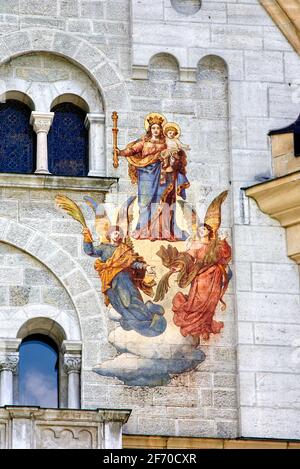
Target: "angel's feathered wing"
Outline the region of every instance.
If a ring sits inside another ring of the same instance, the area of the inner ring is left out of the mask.
[[[162,263],[165,267],[169,268],[169,272],[166,273],[160,280],[157,286],[156,292],[155,296],[154,301],[159,301],[163,300],[168,291],[170,287],[169,282],[171,275],[177,273],[177,282],[179,287],[184,288],[190,284],[196,274],[194,274],[194,263],[192,257],[188,253],[184,252],[180,252],[174,247],[170,245],[166,248],[162,246],[161,247],[157,254],[161,259]]]
[[[110,226],[110,223],[105,210],[104,206],[93,199],[92,197],[88,196],[84,196],[84,200],[89,207],[91,207],[94,212],[95,216],[95,229],[101,243],[108,243],[108,240],[106,236],[108,230]]]
[[[123,203],[118,212],[116,224],[121,227],[125,236],[131,235],[130,234],[132,230],[133,214],[133,205],[135,201],[137,198],[137,196],[131,196],[130,198]]]
[[[55,198],[56,204],[57,206],[65,211],[74,219],[80,223],[85,229],[87,226],[84,216],[80,208],[79,207],[73,200],[66,196],[58,194]]]
[[[182,200],[178,200],[178,203],[182,211],[183,215],[184,218],[187,225],[187,229],[189,233],[192,237],[196,236],[197,230],[200,224],[200,221],[195,209],[191,204],[187,202]]]
[[[208,208],[205,216],[204,223],[208,225],[212,228],[214,235],[215,236],[221,224],[221,208],[222,204],[225,200],[228,194],[228,190],[227,190],[225,191],[224,191],[215,198],[211,203]]]
[[[161,259],[164,266],[170,269],[174,264],[174,262],[178,255],[178,250],[170,245],[169,244],[167,248],[161,246],[157,254]],[[171,270],[168,271],[160,280],[157,286],[156,292],[155,296],[154,301],[159,301],[163,300],[170,287],[169,282],[170,277],[174,272]]]

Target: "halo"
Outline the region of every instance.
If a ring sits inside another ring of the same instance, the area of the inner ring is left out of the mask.
[[[179,138],[181,134],[181,129],[179,125],[174,122],[168,122],[163,125],[163,132],[165,137],[168,129],[168,127],[172,127],[176,129],[177,131],[177,138]]]
[[[156,117],[161,118],[163,119],[162,126],[167,122],[167,120],[165,116],[159,113],[150,113],[145,117],[144,122],[144,126],[146,131],[150,130],[149,129],[149,124],[148,119],[150,118],[154,118]]]

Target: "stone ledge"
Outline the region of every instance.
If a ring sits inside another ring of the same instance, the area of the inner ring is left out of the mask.
[[[196,74],[197,74],[197,70],[198,69],[194,68],[181,67],[179,70],[180,82],[196,83],[197,79]],[[145,65],[133,65],[132,68],[132,79],[135,80],[148,80],[148,71],[149,67]]]
[[[37,406],[5,406],[0,409],[3,412],[0,412],[1,417],[4,418],[8,415],[11,417],[24,418],[34,418],[40,421],[44,420],[49,421],[57,420],[59,421],[63,420],[70,421],[74,423],[81,421],[106,422],[120,422],[124,424],[128,421],[131,411],[130,409],[103,409],[99,408],[95,409],[68,409],[64,408],[56,409],[48,409]]]
[[[57,190],[62,189],[76,191],[109,192],[112,186],[118,183],[118,178],[108,177],[72,177],[62,176],[40,175],[23,174],[1,173],[0,176],[0,187],[17,189],[16,188]]]

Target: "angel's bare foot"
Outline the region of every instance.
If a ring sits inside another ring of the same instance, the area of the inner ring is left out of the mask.
[[[193,336],[195,337],[193,337],[194,341],[193,339],[193,344],[196,350],[199,346],[200,344],[200,337]]]

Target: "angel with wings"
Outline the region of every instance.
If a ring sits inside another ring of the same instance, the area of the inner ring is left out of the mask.
[[[190,335],[208,340],[211,334],[219,334],[225,323],[214,319],[215,312],[219,301],[222,305],[222,311],[226,308],[223,297],[227,289],[231,274],[228,264],[231,258],[231,248],[225,239],[219,239],[218,232],[221,222],[221,206],[227,196],[227,190],[213,200],[208,209],[205,217],[204,224],[198,225],[195,212],[193,216],[193,236],[187,251],[179,253],[176,248],[169,245],[168,248],[161,247],[157,254],[162,259],[163,265],[169,268],[169,272],[163,276],[158,285],[155,298],[156,302],[163,299],[169,288],[169,279],[172,274],[177,273],[177,282],[180,289],[190,286],[189,293],[177,292],[172,301],[172,309],[174,314],[173,321],[180,328],[181,334],[185,337]]]
[[[63,209],[76,220],[80,222],[83,228],[83,248],[85,253],[90,256],[96,258],[94,266],[101,280],[102,290],[106,305],[110,304],[120,316],[119,321],[121,327],[127,331],[133,330],[144,336],[150,337],[159,335],[165,331],[167,325],[164,315],[164,308],[150,301],[144,302],[140,290],[149,296],[153,296],[153,286],[155,286],[154,273],[152,269],[139,254],[135,253],[130,239],[126,237],[120,225],[111,225],[102,206],[97,204],[91,197],[85,197],[85,202],[95,211],[95,227],[101,241],[99,245],[94,244],[92,234],[87,225],[81,210],[75,202],[65,196],[59,195],[56,199],[57,206]]]

